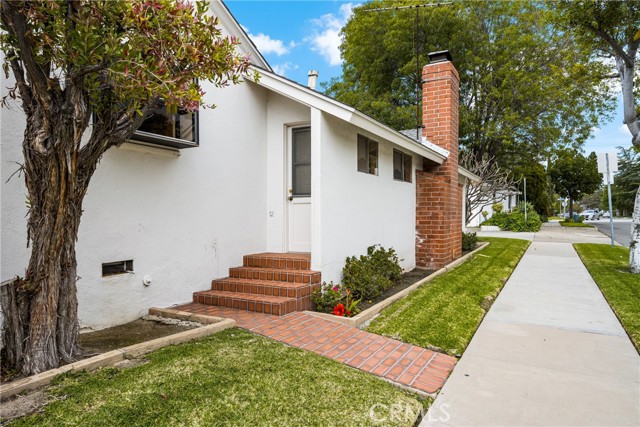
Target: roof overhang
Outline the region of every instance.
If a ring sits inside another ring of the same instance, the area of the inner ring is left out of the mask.
[[[459,166],[458,170],[459,176],[459,181],[463,181],[466,179],[471,181],[475,183],[477,183],[481,182],[481,177],[475,174],[460,166]]]
[[[402,148],[422,156],[439,164],[443,164],[449,153],[440,152],[420,143],[381,123],[356,109],[309,88],[275,74],[269,70],[262,69],[258,67],[251,67],[261,75],[257,84],[281,95],[310,107],[315,108],[391,142]]]

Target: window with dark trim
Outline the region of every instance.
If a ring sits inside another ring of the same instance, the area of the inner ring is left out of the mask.
[[[131,138],[132,140],[177,148],[198,147],[198,112],[194,113],[179,109],[176,113],[169,113],[162,102],[153,112],[151,116],[145,120]]]
[[[292,197],[307,197],[311,195],[311,130],[309,127],[292,129]]]
[[[358,171],[374,175],[378,175],[378,142],[370,139],[362,135],[358,134],[357,147],[357,165]]]
[[[398,150],[393,150],[393,170],[394,180],[397,180],[407,182],[412,182],[411,178],[412,170],[412,155],[402,152]]]

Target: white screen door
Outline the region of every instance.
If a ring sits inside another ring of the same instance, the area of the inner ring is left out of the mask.
[[[288,250],[292,252],[311,252],[311,246],[311,133],[309,127],[291,129],[288,147],[288,244]]]

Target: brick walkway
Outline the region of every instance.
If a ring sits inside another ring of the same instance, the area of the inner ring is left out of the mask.
[[[300,312],[295,312],[282,317],[252,312],[199,304],[187,304],[172,308],[183,311],[234,319],[239,327],[301,349],[308,350],[407,387],[426,393],[434,393],[440,389],[452,370],[456,362],[455,358],[358,329]]]

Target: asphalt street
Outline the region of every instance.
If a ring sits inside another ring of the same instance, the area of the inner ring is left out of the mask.
[[[630,243],[631,225],[631,218],[614,218],[614,240],[624,246],[629,247]],[[599,219],[601,220],[585,221],[585,223],[591,224],[598,228],[599,231],[610,237],[611,236],[609,219]]]

